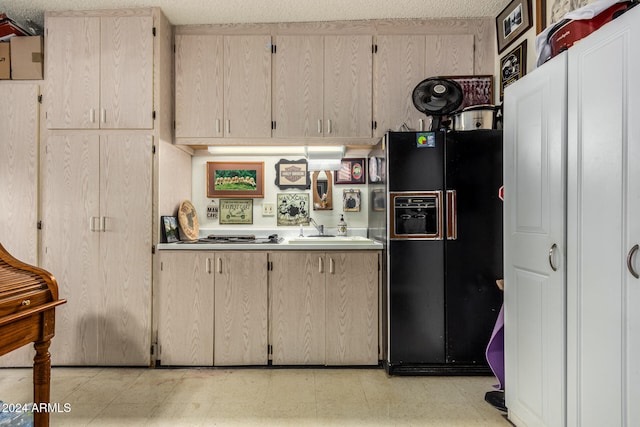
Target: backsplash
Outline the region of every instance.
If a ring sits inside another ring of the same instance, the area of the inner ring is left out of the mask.
[[[294,160],[299,160],[301,156],[214,156],[205,151],[195,153],[192,159],[192,196],[191,200],[197,211],[200,228],[210,231],[224,233],[233,230],[252,230],[274,230],[282,235],[300,231],[298,226],[277,226],[277,195],[284,193],[308,193],[311,206],[313,200],[311,190],[304,190],[290,189],[280,190],[275,183],[276,177],[276,165],[281,159]],[[206,183],[207,176],[206,171],[207,162],[211,161],[222,162],[264,162],[264,198],[253,198],[253,224],[241,225],[220,224],[219,219],[213,219],[207,218],[207,206],[214,200],[220,207],[220,199],[213,199],[207,198]],[[329,234],[335,234],[337,230],[337,224],[342,213],[352,234],[361,234],[361,229],[367,229],[367,208],[369,201],[367,190],[367,185],[339,185],[334,184],[332,201],[333,205],[333,210],[314,210],[310,207],[310,216],[325,227],[325,232]],[[359,212],[343,212],[343,190],[360,190],[361,208]],[[276,209],[274,216],[263,216],[263,203],[271,203]],[[312,225],[304,225],[305,234],[309,234],[314,229]],[[352,157],[367,157],[359,154]]]

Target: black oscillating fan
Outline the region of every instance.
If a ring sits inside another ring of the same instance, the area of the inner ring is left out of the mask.
[[[442,116],[448,115],[457,110],[463,101],[463,92],[461,87],[456,81],[437,77],[432,77],[424,80],[415,87],[412,94],[412,99],[415,107],[420,111],[433,118],[431,126],[431,130],[438,130],[441,126],[442,120]]]

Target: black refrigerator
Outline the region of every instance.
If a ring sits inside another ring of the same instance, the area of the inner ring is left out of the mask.
[[[484,356],[502,302],[502,294],[495,282],[502,277],[502,202],[498,196],[502,181],[502,130],[475,130],[461,132],[445,131],[421,132],[389,132],[385,139],[385,202],[386,229],[385,304],[386,343],[385,368],[389,374],[476,374],[491,373]]]

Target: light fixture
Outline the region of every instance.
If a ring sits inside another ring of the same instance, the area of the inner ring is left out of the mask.
[[[283,156],[303,156],[307,154],[304,146],[208,146],[208,152],[213,155],[240,156],[258,156],[262,155]]]

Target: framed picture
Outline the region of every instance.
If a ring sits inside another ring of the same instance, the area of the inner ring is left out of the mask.
[[[509,85],[515,82],[526,74],[526,54],[527,40],[524,40],[521,44],[506,55],[500,59],[500,67],[501,71],[500,80],[500,100],[502,100],[504,95],[504,89]]]
[[[507,6],[496,18],[496,28],[498,53],[501,53],[527,30],[532,26],[531,7],[531,0],[512,0]]]
[[[253,224],[253,199],[221,199],[220,202],[219,212],[220,224]]]
[[[366,158],[356,158],[354,159],[341,159],[341,168],[334,172],[334,184],[366,184]]]
[[[170,243],[179,242],[178,222],[177,217],[171,216],[161,216],[161,232],[163,242]]]
[[[279,193],[277,196],[277,225],[282,226],[309,225],[309,193]]]
[[[372,211],[381,212],[385,210],[385,204],[386,194],[384,189],[373,189],[371,195],[371,207]]]
[[[463,91],[463,103],[460,105],[459,110],[469,106],[489,104],[493,104],[493,75],[479,75],[477,76],[449,76],[444,78],[456,81],[461,87]]]
[[[264,162],[207,162],[207,198],[264,198]]]
[[[361,195],[359,190],[349,189],[351,190],[343,190],[343,212],[359,212],[361,204]]]
[[[311,185],[308,170],[308,164],[306,159],[294,160],[288,160],[282,159],[275,165],[276,171],[276,177],[275,184],[280,189],[291,189],[289,188],[304,190],[309,189]]]
[[[547,5],[546,7],[547,0],[536,0],[536,34],[538,34],[546,28],[548,20],[547,19],[547,11],[546,13]]]

